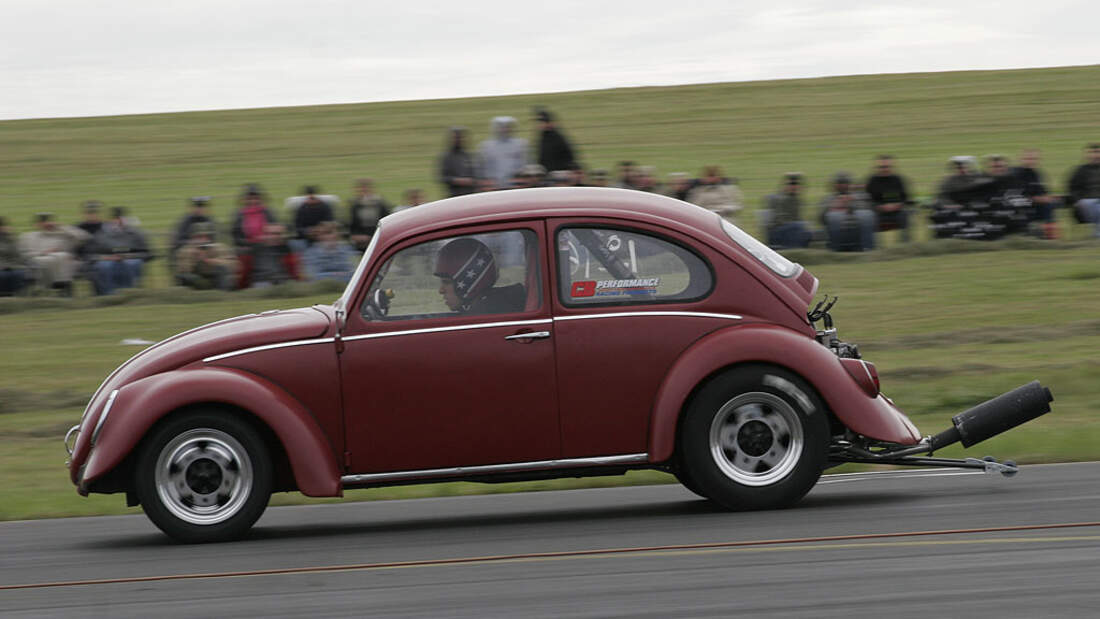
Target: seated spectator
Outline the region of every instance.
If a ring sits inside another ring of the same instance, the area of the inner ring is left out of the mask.
[[[743,195],[737,186],[721,175],[721,169],[717,166],[706,166],[703,170],[702,174],[688,194],[687,201],[712,211],[732,221],[732,216],[743,209]]]
[[[991,187],[993,181],[988,176],[977,171],[975,158],[971,156],[953,156],[948,165],[949,174],[941,182],[938,194],[940,202],[949,208],[969,205],[975,202],[986,200],[990,194]]]
[[[89,238],[88,234],[79,228],[57,224],[52,213],[41,213],[35,216],[36,230],[23,233],[19,238],[19,251],[34,269],[36,281],[45,288],[57,290],[63,295],[72,296],[72,280],[79,266],[76,256],[77,249]]]
[[[177,224],[172,240],[170,256],[174,256],[183,245],[189,242],[193,236],[193,227],[199,224],[211,224],[203,229],[208,229],[212,239],[216,237],[216,224],[210,214],[209,208],[211,198],[207,196],[197,196],[189,199],[190,210]]]
[[[350,212],[349,239],[355,251],[364,252],[377,229],[379,220],[391,213],[391,207],[382,196],[375,192],[372,179],[363,178],[356,181],[355,195],[350,201]]]
[[[1035,148],[1024,149],[1020,155],[1019,166],[1012,168],[1011,173],[1015,176],[1024,196],[1031,200],[1033,206],[1029,214],[1030,221],[1037,223],[1041,228],[1043,237],[1047,239],[1056,239],[1059,235],[1058,228],[1054,218],[1054,209],[1058,203],[1057,199],[1049,193],[1045,183],[1043,174],[1039,168],[1040,154],[1039,150]]]
[[[297,267],[296,256],[291,250],[288,244],[285,227],[276,223],[269,223],[264,226],[258,243],[251,248],[251,270],[247,284],[253,287],[267,287],[280,284],[292,279],[297,279],[295,271]]]
[[[1076,218],[1081,223],[1093,223],[1095,227],[1094,235],[1100,239],[1100,143],[1093,143],[1086,148],[1085,162],[1076,168],[1069,179],[1067,195],[1067,203],[1073,206]]]
[[[597,168],[592,170],[588,176],[587,183],[588,186],[597,187],[608,187],[608,173],[607,169]]]
[[[265,226],[276,221],[275,216],[265,203],[265,195],[259,185],[250,184],[245,186],[243,193],[239,200],[240,205],[235,214],[232,233],[235,246],[241,250],[246,252],[252,247],[261,242]]]
[[[76,224],[76,226],[87,233],[90,238],[100,231],[103,225],[103,222],[100,217],[100,212],[102,205],[98,200],[87,200],[82,205],[81,209],[83,217],[82,221]]]
[[[658,181],[656,177],[656,167],[648,165],[638,166],[634,182],[635,182],[635,189],[639,191],[654,193],[662,193],[663,189]]]
[[[112,210],[112,219],[93,237],[90,249],[96,293],[102,295],[109,295],[120,289],[135,287],[140,284],[144,262],[152,258],[145,236],[136,226],[132,226],[126,216],[126,208],[115,206]]]
[[[394,208],[392,212],[397,212],[422,205],[424,201],[423,191],[418,188],[412,188],[405,191],[404,194],[405,203]]]
[[[908,208],[912,203],[904,178],[897,174],[894,169],[894,157],[890,155],[881,155],[876,159],[874,171],[867,180],[865,189],[877,218],[877,227],[879,231],[899,229],[902,242],[907,242],[911,239]]]
[[[802,218],[803,199],[802,195],[803,179],[801,173],[791,172],[784,175],[779,191],[766,197],[766,209],[760,214],[768,245],[777,249],[796,248],[804,248],[809,246],[813,236],[806,222]]]
[[[618,163],[619,175],[615,187],[625,189],[636,189],[636,173],[635,162],[628,160],[623,160]]]
[[[356,256],[354,250],[342,238],[337,222],[323,222],[317,226],[315,234],[316,242],[304,251],[303,262],[306,277],[311,280],[334,280],[346,283],[350,278],[356,264]]]
[[[314,186],[307,186],[302,189],[303,199],[296,209],[294,221],[297,240],[308,246],[314,242],[314,228],[321,223],[335,221],[333,210],[329,203],[319,197],[320,190]]]
[[[511,182],[510,187],[514,189],[543,187],[546,171],[540,164],[527,164],[513,177]]]
[[[0,217],[0,296],[12,296],[29,284],[31,280],[29,266],[24,256],[20,253],[17,241],[11,234],[11,230],[4,218]]]
[[[555,187],[567,187],[576,186],[574,172],[570,170],[554,170],[549,175],[549,185]]]
[[[853,189],[851,176],[843,171],[834,176],[830,193],[822,198],[820,205],[821,217],[826,229],[829,248],[834,251],[865,251],[874,249],[874,235],[876,228],[875,215],[865,194]]]
[[[448,131],[446,149],[439,161],[439,179],[446,189],[448,197],[470,194],[477,190],[477,166],[475,158],[466,148],[466,129],[462,127],[453,127]]]
[[[190,227],[191,237],[177,252],[175,266],[176,280],[180,285],[201,290],[212,289],[231,290],[235,287],[238,267],[238,261],[232,250],[223,244],[216,242],[214,234],[215,228],[211,222],[196,222]]]
[[[673,172],[668,175],[668,181],[665,186],[666,188],[665,194],[676,199],[683,201],[688,201],[688,195],[694,187],[694,180],[690,178],[688,174],[683,172]]]

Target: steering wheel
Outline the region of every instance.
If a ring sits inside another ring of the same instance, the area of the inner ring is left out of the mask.
[[[390,306],[390,300],[395,297],[395,292],[391,289],[383,289],[379,288],[369,295],[366,301],[366,312],[371,320],[382,320],[388,313]]]

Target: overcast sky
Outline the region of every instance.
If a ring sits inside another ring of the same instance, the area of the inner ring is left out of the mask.
[[[0,0],[0,119],[117,114],[492,95],[633,86],[875,73],[1079,65],[1100,63],[1100,3],[1053,0],[1005,0],[999,3],[926,0],[896,4],[845,0],[685,1],[435,2],[351,0]]]

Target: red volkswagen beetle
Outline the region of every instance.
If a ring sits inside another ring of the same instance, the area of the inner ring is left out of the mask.
[[[452,480],[499,481],[614,474],[645,467],[671,471],[686,487],[730,509],[776,508],[796,503],[829,465],[845,461],[960,465],[1015,472],[1012,464],[913,457],[955,441],[971,444],[1049,410],[1049,392],[1033,383],[958,416],[951,430],[925,438],[880,390],[875,367],[859,358],[858,349],[837,339],[825,306],[806,312],[819,284],[814,276],[708,210],[664,197],[632,191],[590,188],[550,188],[498,192],[448,199],[385,217],[346,290],[334,304],[231,318],[170,337],[132,357],[105,380],[66,439],[71,477],[80,494],[124,492],[170,537],[191,542],[230,539],[244,534],[262,514],[272,492],[297,490],[311,497],[340,496],[344,489]],[[997,401],[1016,393],[1013,406]]]

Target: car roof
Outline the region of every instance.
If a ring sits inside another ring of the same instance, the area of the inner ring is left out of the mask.
[[[531,218],[593,216],[620,218],[685,227],[715,235],[720,232],[718,219],[714,213],[698,206],[658,194],[622,189],[587,187],[554,187],[503,190],[449,198],[400,211],[385,218],[383,226],[388,238],[395,239],[443,227]]]

